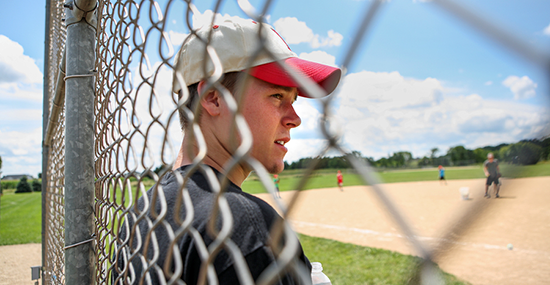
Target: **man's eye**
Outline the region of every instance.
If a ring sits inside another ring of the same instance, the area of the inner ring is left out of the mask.
[[[282,99],[283,98],[282,94],[274,94],[271,96],[278,99]]]

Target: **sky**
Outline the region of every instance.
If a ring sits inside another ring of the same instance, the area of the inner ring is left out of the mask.
[[[398,151],[411,151],[414,157],[429,155],[430,149],[437,147],[443,155],[450,147],[461,145],[471,149],[484,146],[515,142],[523,139],[540,138],[550,133],[549,75],[539,66],[496,42],[429,1],[411,0],[392,0],[384,3],[367,31],[352,62],[332,97],[332,130],[341,136],[340,141],[346,150],[356,150],[367,156],[377,159]],[[0,152],[3,175],[26,173],[35,176],[41,171],[42,113],[45,0],[3,1],[0,11]],[[370,0],[341,0],[297,1],[273,1],[265,20],[276,29],[296,54],[303,58],[337,66],[343,63]],[[535,49],[548,52],[550,48],[550,1],[520,0],[499,1],[495,0],[465,0],[460,2],[502,30],[515,36]],[[295,105],[298,114],[302,119],[302,125],[291,132],[292,139],[287,145],[289,151],[285,159],[290,162],[309,156],[316,156],[325,145],[319,130],[320,104],[314,100],[300,98]],[[171,11],[167,16],[167,31],[176,50],[188,33],[182,1],[175,1]],[[214,1],[197,1],[192,26],[197,27],[207,22],[213,15]],[[249,18],[238,8],[237,1],[225,1],[221,6],[218,20]],[[162,92],[170,92],[171,76],[169,72],[164,76]],[[258,10],[262,9],[263,1],[249,1]],[[151,55],[152,66],[158,66],[158,56]],[[165,1],[159,1],[164,12]]]

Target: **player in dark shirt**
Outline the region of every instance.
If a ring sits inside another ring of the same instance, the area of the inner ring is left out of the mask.
[[[499,178],[501,176],[498,161],[499,160],[495,159],[493,153],[489,153],[487,156],[488,159],[484,162],[483,167],[486,178],[487,176],[485,191],[485,196],[486,198],[490,198],[490,194],[488,192],[489,186],[494,183],[496,188],[496,198],[499,198],[500,183]]]

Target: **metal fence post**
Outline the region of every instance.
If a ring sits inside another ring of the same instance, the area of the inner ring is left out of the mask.
[[[94,85],[95,43],[97,19],[94,14],[96,9],[96,1],[74,1],[65,4],[67,30],[66,51],[65,104],[66,108],[65,185],[65,277],[66,284],[93,284],[95,280],[95,259],[93,237],[95,231],[94,222],[94,130],[93,126],[94,116]]]
[[[44,269],[46,262],[46,208],[46,194],[48,182],[48,173],[49,147],[45,143],[47,133],[49,118],[49,102],[50,84],[49,80],[50,72],[50,33],[49,35],[51,15],[50,10],[51,4],[50,0],[45,0],[45,34],[44,64],[43,99],[43,130],[42,153],[42,173],[41,177],[42,181],[41,190],[41,216],[41,264],[42,268],[41,273],[42,284],[45,284]]]

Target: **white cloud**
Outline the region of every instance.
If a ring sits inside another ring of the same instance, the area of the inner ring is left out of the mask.
[[[0,155],[3,161],[2,169],[3,175],[10,174],[16,174],[27,173],[36,176],[41,170],[41,163],[42,157],[41,152],[42,128],[37,128],[27,131],[0,131]]]
[[[3,35],[0,35],[0,99],[15,100],[22,100],[41,101],[43,96],[42,91],[42,84],[43,76],[35,62],[35,60],[24,54],[24,50],[22,46]]]
[[[277,31],[285,40],[289,44],[309,43],[313,48],[337,46],[341,45],[343,38],[341,34],[331,30],[327,31],[327,35],[323,36],[316,34],[309,28],[305,22],[300,21],[294,17],[279,18],[273,25]],[[223,15],[218,13],[214,14],[212,10],[207,10],[202,13],[196,9],[193,9],[192,24],[194,29],[196,29],[209,24],[212,22],[212,18],[215,17],[214,23],[221,23],[226,20],[231,20],[238,23],[248,22],[251,19],[242,18],[238,16],[232,16],[228,14]],[[170,38],[173,44],[181,44],[187,35],[187,34],[177,32],[169,30]],[[266,22],[270,22],[271,16],[266,16]]]
[[[278,32],[285,40],[289,44],[297,44],[305,42],[311,42],[315,39],[315,35],[312,30],[308,27],[306,23],[301,21],[294,17],[279,18],[273,25]]]
[[[329,29],[327,37],[322,37],[318,35],[315,35],[313,41],[310,42],[312,48],[317,48],[325,46],[340,46],[343,39],[342,35]]]
[[[444,151],[446,147],[462,144],[470,148],[505,142],[514,142],[522,139],[537,137],[550,122],[547,108],[503,100],[487,100],[477,94],[463,95],[452,95],[439,80],[432,78],[421,80],[403,77],[398,72],[380,73],[364,71],[347,75],[343,80],[336,96],[335,115],[341,120],[343,128],[343,140],[349,149],[361,151],[365,155],[378,158],[400,150],[410,151],[416,156],[421,156],[429,152],[429,148],[438,147]]]
[[[299,56],[300,58],[315,62],[324,64],[337,67],[336,66],[335,57],[323,51],[314,51],[310,53],[300,53]]]
[[[537,84],[532,81],[529,77],[526,76],[520,77],[512,75],[506,78],[502,83],[502,84],[510,89],[514,94],[514,99],[525,99],[535,97],[536,93],[535,89],[537,88]]]
[[[22,46],[3,35],[0,35],[0,83],[1,85],[13,83],[26,83],[30,84],[35,83],[42,83],[42,74],[33,59],[24,54],[24,50]]]
[[[484,85],[489,86],[493,84],[493,82],[492,81],[488,81],[484,83],[486,84]]]
[[[180,46],[187,37],[190,34],[176,32],[174,31],[168,31],[171,43],[176,46]]]
[[[209,25],[212,21],[214,14],[212,10],[207,10],[203,13],[201,13],[197,10],[194,9],[192,19],[193,28],[196,29],[206,25]],[[251,19],[245,19],[238,16],[232,16],[228,14],[221,15],[223,14],[216,13],[214,23],[221,23],[226,20],[230,20],[237,23],[249,22]]]
[[[550,23],[545,29],[544,27],[543,33],[548,36],[550,36]]]
[[[27,101],[42,102],[43,98],[42,86],[40,85],[29,84],[13,83],[9,83],[5,84],[0,84],[0,99],[7,100],[22,100]]]
[[[42,101],[42,75],[34,59],[24,54],[23,46],[0,34],[0,99],[2,103],[0,114],[0,153],[3,161],[2,174],[28,173],[34,176],[41,171],[41,151],[42,129],[36,127],[41,125],[42,119],[42,110],[38,103]]]
[[[326,140],[322,139],[292,139],[286,145],[288,151],[285,156],[284,160],[288,162],[293,162],[298,160],[304,157],[314,157],[318,155],[321,150],[326,147]]]
[[[277,31],[285,40],[289,44],[309,43],[314,48],[326,46],[330,47],[333,46],[340,46],[343,38],[342,34],[329,30],[326,37],[316,34],[309,28],[305,22],[300,21],[294,17],[285,17],[277,20],[273,25]]]
[[[42,121],[42,110],[34,109],[12,109],[8,110],[3,110],[1,111],[2,115],[2,123],[9,122],[33,121]]]

